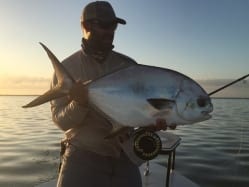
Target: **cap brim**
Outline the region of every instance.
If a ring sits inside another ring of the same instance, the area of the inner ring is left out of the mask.
[[[115,19],[117,20],[117,23],[124,24],[122,25],[126,24],[126,21],[123,19],[119,18]]]

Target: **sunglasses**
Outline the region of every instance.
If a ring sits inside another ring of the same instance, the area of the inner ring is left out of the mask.
[[[117,27],[117,23],[115,22],[105,22],[97,20],[93,20],[92,22],[91,20],[91,24],[97,25],[100,29],[107,30],[115,30]]]

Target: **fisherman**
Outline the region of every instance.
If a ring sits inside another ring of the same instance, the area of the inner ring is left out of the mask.
[[[112,7],[108,2],[102,1],[96,1],[88,4],[83,10],[81,18],[81,27],[83,34],[81,49],[65,59],[62,63],[73,77],[77,81],[70,92],[69,97],[65,97],[51,101],[52,117],[57,126],[65,132],[65,138],[62,142],[61,160],[61,164],[57,187],[100,187],[141,187],[142,185],[140,173],[138,168],[142,161],[136,157],[133,151],[132,145],[133,137],[133,129],[126,131],[115,137],[108,139],[104,138],[112,132],[113,124],[101,114],[89,106],[88,101],[88,92],[84,84],[88,81],[92,80],[119,69],[134,65],[136,62],[130,58],[122,54],[113,51],[113,42],[115,31],[117,28],[118,24],[126,24],[125,20],[117,17]],[[159,119],[153,124],[148,124],[148,128],[157,131],[167,129],[167,125],[165,120]],[[55,87],[57,83],[56,75],[54,77],[51,86]]]

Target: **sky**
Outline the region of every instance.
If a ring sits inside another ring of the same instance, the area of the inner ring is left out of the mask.
[[[214,90],[231,81],[249,73],[249,0],[158,0],[154,1],[144,0],[111,0],[110,2],[115,10],[117,16],[126,20],[127,24],[118,26],[114,39],[115,50],[129,56],[141,64],[145,64],[172,69],[187,75],[197,81],[208,91]],[[46,54],[39,44],[41,42],[48,46],[61,61],[76,51],[80,49],[81,40],[80,17],[83,7],[91,1],[83,0],[75,0],[71,1],[65,0],[0,0],[0,94],[19,94],[24,95],[41,94],[47,90],[53,73],[53,68]],[[249,97],[249,78],[221,92],[214,96],[241,97]]]

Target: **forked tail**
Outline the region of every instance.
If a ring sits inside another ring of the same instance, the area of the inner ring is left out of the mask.
[[[44,44],[40,43],[41,45],[47,53],[47,54],[51,61],[53,66],[58,83],[57,86],[56,86],[42,95],[36,98],[32,101],[23,107],[23,108],[34,107],[40,105],[57,98],[65,96],[68,94],[71,87],[74,82],[75,84],[75,81],[68,71],[65,68],[59,61],[57,58]]]

